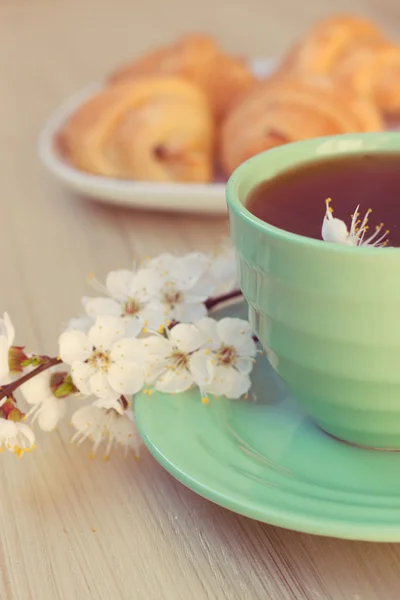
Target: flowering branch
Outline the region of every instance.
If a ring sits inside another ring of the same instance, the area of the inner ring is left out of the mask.
[[[43,362],[37,367],[33,370],[27,373],[17,380],[7,385],[0,386],[0,401],[5,398],[12,397],[15,391],[22,385],[31,379],[36,376],[55,365],[62,363],[61,359],[59,358],[40,357]]]
[[[89,438],[92,442],[92,455],[105,442],[104,458],[108,457],[113,447],[119,445],[139,455],[140,440],[134,421],[132,406],[134,395],[141,390],[150,394],[153,389],[164,393],[180,393],[197,386],[200,399],[207,404],[211,396],[241,397],[247,393],[251,385],[250,375],[257,351],[249,322],[240,319],[224,318],[218,321],[208,316],[208,312],[224,302],[240,297],[233,254],[231,249],[216,256],[194,253],[179,257],[167,253],[144,262],[137,268],[109,272],[104,286],[92,277],[90,282],[100,295],[82,299],[85,316],[71,320],[59,339],[59,358],[38,355],[26,356],[23,346],[14,346],[14,328],[7,314],[0,321],[0,447],[14,452],[19,456],[33,447],[34,435],[30,426],[23,422],[23,417],[46,431],[52,430],[65,415],[68,397],[79,394],[80,398],[90,400],[73,413],[71,421],[76,431],[72,439],[79,444]],[[26,415],[17,407],[17,390],[31,407]]]

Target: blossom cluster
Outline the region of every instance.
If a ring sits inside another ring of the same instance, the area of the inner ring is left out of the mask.
[[[123,269],[109,273],[104,286],[91,276],[90,281],[98,296],[82,298],[83,314],[69,322],[59,338],[59,356],[55,358],[26,354],[23,347],[14,346],[14,328],[7,313],[0,321],[0,447],[20,455],[34,447],[34,434],[31,426],[37,423],[42,430],[51,431],[67,413],[67,400],[73,396],[82,404],[72,415],[71,421],[76,431],[72,439],[78,443],[90,438],[93,456],[100,445],[105,444],[104,457],[108,457],[114,446],[120,445],[138,455],[140,440],[135,426],[132,405],[135,394],[142,390],[152,395],[153,390],[167,394],[181,393],[196,386],[199,391],[199,399],[206,405],[213,396],[224,396],[234,399],[246,395],[251,385],[250,374],[258,351],[248,321],[234,318],[213,319],[208,313],[222,299],[236,295],[236,270],[232,250],[228,249],[216,256],[196,253],[180,256],[165,254],[146,260],[131,270]],[[24,414],[18,407],[15,393],[18,389],[31,408]]]

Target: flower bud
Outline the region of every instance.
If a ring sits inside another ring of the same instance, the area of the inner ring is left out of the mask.
[[[23,420],[24,414],[16,406],[14,397],[9,397],[6,401],[1,407],[1,417],[8,420],[15,422],[19,422]]]
[[[51,375],[50,382],[50,387],[53,393],[56,398],[64,398],[69,396],[78,392],[78,390],[74,384],[72,380],[71,375],[66,372],[55,372]]]
[[[29,357],[25,354],[23,346],[11,346],[9,350],[8,357],[9,370],[11,374],[17,374],[23,372],[23,368],[29,364]]]
[[[13,408],[8,414],[7,419],[16,423],[22,421],[24,417],[24,413],[21,412],[18,408],[14,407]]]

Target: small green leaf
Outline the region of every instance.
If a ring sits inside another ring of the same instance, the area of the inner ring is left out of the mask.
[[[53,374],[50,383],[51,388],[55,397],[58,398],[64,398],[78,392],[78,390],[74,384],[71,375],[64,372],[58,372]]]

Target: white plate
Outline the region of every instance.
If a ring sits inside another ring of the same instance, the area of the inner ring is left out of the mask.
[[[101,89],[103,84],[97,83],[77,92],[60,107],[47,121],[39,139],[39,156],[47,169],[68,188],[80,194],[100,201],[135,207],[157,210],[212,213],[221,214],[226,213],[225,192],[225,183],[199,184],[157,183],[142,181],[132,181],[107,178],[88,174],[74,168],[64,161],[57,151],[54,141],[56,135],[69,116],[85,101]],[[257,77],[263,78],[273,71],[273,61],[269,59],[252,60],[252,68]]]

